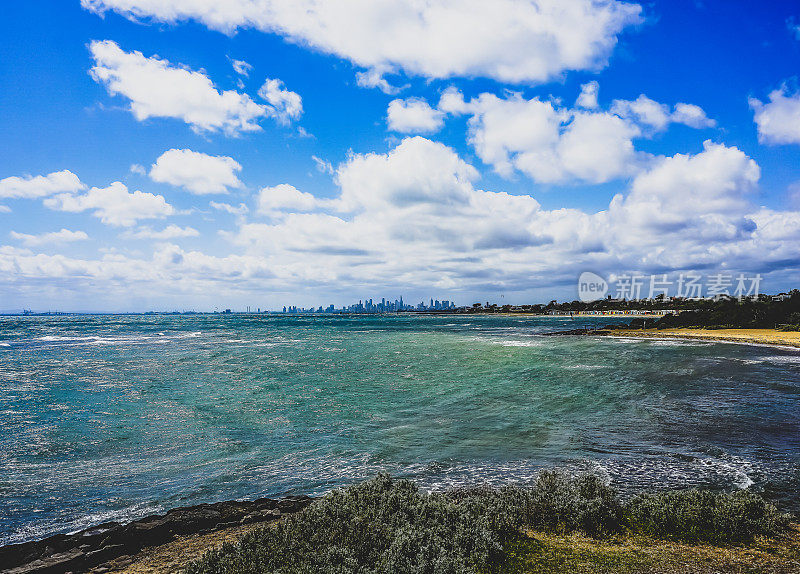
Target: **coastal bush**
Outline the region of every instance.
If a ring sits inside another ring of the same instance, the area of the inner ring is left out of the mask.
[[[660,329],[669,328],[776,328],[782,325],[796,325],[800,320],[800,291],[794,289],[786,298],[779,300],[770,299],[755,301],[747,299],[740,301],[736,300],[704,301],[692,302],[689,309],[683,310],[677,314],[669,314],[662,317],[656,322],[655,327]]]
[[[751,542],[756,536],[775,536],[785,531],[790,517],[780,513],[776,507],[758,495],[747,491],[728,493],[692,489],[687,490],[638,495],[628,503],[626,511],[628,526],[632,531],[656,537],[691,542],[706,542],[722,544]]]
[[[595,474],[573,476],[559,471],[542,471],[532,487],[480,487],[440,493],[424,493],[410,480],[394,480],[384,474],[361,484],[333,491],[300,512],[274,525],[248,533],[236,544],[227,544],[187,568],[187,574],[241,574],[272,573],[361,574],[418,573],[454,574],[499,572],[524,538],[523,530],[565,533],[577,531],[596,537],[625,532],[690,542],[735,543],[751,541],[755,535],[777,535],[787,528],[788,518],[759,496],[745,491],[731,494],[694,490],[638,495],[624,505],[614,489]]]
[[[526,513],[528,526],[537,529],[563,531],[569,532],[580,530],[591,536],[601,536],[618,532],[622,529],[623,508],[615,490],[596,474],[584,473],[574,477],[559,471],[543,471],[539,475],[534,486],[529,492],[529,506]]]
[[[384,474],[374,479],[348,488],[333,491],[298,515],[293,515],[272,528],[264,528],[244,536],[238,545],[227,544],[188,568],[188,574],[227,573],[246,574],[268,572],[288,574],[312,572],[320,574],[429,572],[458,574],[489,570],[503,559],[503,532],[513,532],[513,527],[507,521],[516,519],[505,516],[499,506],[494,507],[494,516],[486,513],[486,500],[474,498],[461,505],[443,495],[423,493],[410,481],[392,479]]]
[[[800,312],[795,312],[787,317],[787,323],[781,327],[781,330],[786,331],[800,331]]]

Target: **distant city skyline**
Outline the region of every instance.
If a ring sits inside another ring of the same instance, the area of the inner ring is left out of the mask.
[[[297,313],[387,313],[406,311],[425,311],[448,310],[456,308],[456,304],[449,300],[442,300],[431,298],[428,305],[424,300],[414,304],[404,302],[402,296],[392,301],[382,297],[380,302],[372,299],[360,300],[356,303],[342,305],[338,308],[332,303],[326,306],[312,306],[307,308],[294,306],[284,306],[281,312],[290,314]]]

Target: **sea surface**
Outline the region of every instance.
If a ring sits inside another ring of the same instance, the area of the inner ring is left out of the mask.
[[[544,332],[607,323],[611,320],[484,316],[390,316],[143,315],[116,316],[0,317],[0,545],[80,529],[107,520],[127,521],[178,506],[240,498],[319,493],[384,472],[413,479],[429,490],[483,483],[530,483],[540,469],[555,466],[600,472],[624,492],[699,485],[728,489],[751,488],[777,500],[784,508],[797,510],[800,490],[800,353],[796,350],[710,342],[589,337],[545,337]]]

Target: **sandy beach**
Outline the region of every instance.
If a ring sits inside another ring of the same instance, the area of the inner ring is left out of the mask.
[[[748,344],[758,344],[793,347],[800,348],[800,332],[794,331],[781,331],[774,329],[693,329],[680,328],[678,329],[633,329],[615,330],[611,332],[610,336],[621,337],[668,338],[693,339]]]

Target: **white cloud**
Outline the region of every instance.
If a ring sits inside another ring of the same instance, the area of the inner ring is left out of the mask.
[[[554,145],[539,149],[535,148],[520,151],[514,160],[515,167],[538,182],[554,183],[575,180],[593,183],[601,183],[629,175],[637,170],[641,161],[631,140],[641,134],[637,127],[612,114],[602,113],[576,112],[569,123],[561,131]]]
[[[301,212],[312,211],[318,208],[320,203],[313,195],[308,193],[299,191],[293,186],[286,184],[280,184],[273,187],[265,187],[259,193],[257,198],[258,212],[265,215],[273,215],[277,212],[286,211],[294,211]]]
[[[245,77],[249,77],[249,73],[253,68],[253,66],[247,62],[242,60],[231,59],[231,64],[237,74]]]
[[[8,206],[2,205],[0,205],[0,213],[10,213],[11,211],[11,210]]]
[[[661,158],[634,179],[628,193],[616,196],[606,210],[590,214],[576,209],[543,210],[534,197],[484,191],[473,186],[479,174],[448,147],[420,137],[408,138],[387,154],[355,154],[336,171],[341,195],[327,204],[312,196],[297,200],[301,192],[287,185],[286,200],[274,203],[313,213],[286,213],[271,224],[243,222],[232,240],[250,255],[268,257],[276,274],[293,273],[297,279],[322,283],[413,285],[431,288],[438,286],[468,290],[491,289],[526,290],[533,283],[549,284],[561,277],[572,281],[587,264],[606,273],[635,270],[687,269],[723,266],[734,260],[745,270],[757,272],[779,257],[770,251],[782,242],[796,245],[800,239],[800,212],[762,213],[749,201],[759,179],[759,166],[737,148],[705,142],[702,153]]]
[[[342,190],[338,207],[346,211],[364,211],[383,206],[456,206],[468,203],[472,182],[479,178],[477,170],[462,160],[449,148],[418,136],[404,139],[401,144],[387,154],[368,154],[352,156],[349,161],[338,169],[336,179]]]
[[[659,103],[642,94],[634,101],[622,100],[615,100],[612,104],[611,111],[621,117],[631,119],[644,127],[648,127],[658,131],[663,131],[672,123],[680,123],[696,129],[700,129],[715,126],[716,122],[708,118],[704,110],[695,104],[677,103],[672,112],[666,104]]]
[[[105,188],[93,187],[83,195],[61,194],[44,199],[44,205],[50,209],[68,212],[82,212],[90,210],[104,223],[109,225],[131,227],[140,219],[162,218],[171,215],[175,212],[174,208],[166,202],[163,196],[139,191],[129,192],[126,186],[120,182],[114,182]]]
[[[371,68],[365,72],[356,72],[357,86],[367,88],[377,88],[388,95],[395,95],[401,92],[405,87],[402,88],[391,85],[383,76],[390,71],[385,67]]]
[[[239,206],[234,206],[228,203],[211,201],[209,205],[214,209],[226,212],[233,215],[241,216],[249,212],[249,209],[244,203],[240,203]]]
[[[95,64],[90,71],[93,78],[105,86],[111,96],[120,95],[130,100],[130,110],[139,122],[154,117],[178,118],[189,124],[194,131],[222,131],[230,135],[261,129],[257,121],[266,114],[266,107],[255,103],[248,95],[231,90],[219,91],[205,73],[191,70],[184,66],[174,65],[158,56],[146,57],[139,51],[125,52],[113,41],[92,41],[90,48]]]
[[[599,107],[598,101],[599,83],[596,81],[591,81],[581,86],[581,92],[576,101],[576,106],[579,107],[592,110]]]
[[[166,240],[189,237],[196,237],[200,235],[199,231],[189,226],[183,227],[173,224],[171,224],[163,229],[158,231],[146,226],[141,228],[135,232],[126,232],[123,236],[127,238],[136,239],[143,239]]]
[[[303,111],[301,97],[296,93],[286,89],[282,81],[278,79],[270,79],[268,78],[258,92],[260,96],[270,104],[268,111],[269,115],[275,117],[280,124],[288,125],[294,120],[299,119]]]
[[[639,4],[607,0],[448,0],[437,2],[421,2],[414,0],[238,0],[222,4],[205,0],[82,0],[83,7],[100,14],[113,10],[130,18],[148,18],[165,22],[196,20],[211,28],[228,33],[248,27],[282,35],[290,41],[342,57],[363,68],[375,71],[375,77],[366,77],[358,81],[379,86],[381,74],[396,70],[431,78],[482,76],[513,83],[543,82],[557,77],[567,70],[598,70],[606,64],[619,35],[624,29],[643,22]]]
[[[406,99],[395,99],[388,104],[387,121],[390,130],[405,133],[432,133],[440,130],[444,122],[444,113],[431,107],[425,100],[418,98],[410,98]]]
[[[200,195],[207,194],[226,194],[230,188],[240,188],[244,186],[237,176],[237,172],[241,171],[241,165],[232,158],[227,156],[213,156],[187,149],[170,149],[162,154],[152,166],[149,174],[151,179],[157,182],[166,183],[184,188],[192,193]]]
[[[147,175],[147,169],[143,166],[139,164],[132,164],[129,169],[131,173],[138,175],[145,176]]]
[[[667,233],[673,236],[685,234],[682,240],[699,242],[709,239],[709,235],[718,234],[734,240],[743,232],[752,231],[752,222],[746,217],[752,208],[749,197],[760,177],[760,170],[757,164],[738,149],[706,141],[703,152],[693,156],[683,154],[662,158],[649,169],[636,177],[626,198],[618,195],[612,202],[610,215],[626,222],[629,237],[639,245],[654,243],[663,244],[662,234]]]
[[[612,104],[611,111],[618,116],[631,119],[642,125],[650,127],[660,131],[666,128],[670,122],[670,111],[668,106],[657,102],[649,98],[642,94],[637,99],[632,101],[622,100],[615,100]]]
[[[60,231],[43,233],[38,235],[19,233],[15,231],[10,231],[10,236],[14,239],[19,241],[30,247],[35,247],[50,244],[61,244],[78,241],[86,240],[90,237],[83,231],[73,231],[62,228]]]
[[[779,89],[775,90],[769,94],[769,103],[764,103],[754,97],[749,100],[750,106],[754,111],[758,131],[759,141],[770,144],[785,144],[800,143],[800,92],[791,93],[785,84]]]
[[[555,103],[534,98],[528,101],[517,94],[511,94],[505,99],[486,92],[466,103],[458,92],[448,91],[442,97],[439,109],[453,113],[469,113],[469,141],[480,158],[505,177],[510,177],[517,170],[542,183],[556,183],[574,180],[600,183],[633,173],[640,163],[631,140],[642,133],[637,125],[611,113],[573,110],[559,107]]]
[[[670,124],[679,122],[697,128],[715,125],[700,107],[690,104],[676,104],[674,113],[668,107],[642,95],[635,101],[614,100],[610,112],[599,109],[597,97],[599,87],[595,81],[583,85],[574,109],[562,107],[558,101],[544,101],[538,98],[527,100],[518,93],[508,93],[502,98],[486,92],[467,102],[457,89],[449,88],[442,94],[436,111],[445,114],[468,115],[469,141],[479,157],[504,177],[511,177],[517,170],[542,183],[562,183],[570,181],[602,183],[634,174],[649,161],[650,155],[636,151],[633,140],[637,138],[650,137]]]
[[[716,121],[707,117],[705,111],[697,105],[684,103],[679,103],[675,105],[674,113],[672,113],[671,120],[676,123],[680,123],[696,129],[708,128],[716,126]]]
[[[75,174],[68,170],[58,171],[45,176],[28,176],[22,177],[12,176],[0,180],[0,198],[14,199],[18,198],[27,199],[37,199],[61,193],[67,193],[80,191],[86,187]]]
[[[800,238],[800,212],[765,209],[753,204],[760,168],[738,148],[706,142],[699,153],[657,158],[602,210],[543,209],[534,197],[478,189],[479,173],[446,145],[413,136],[385,154],[352,154],[335,172],[340,194],[329,201],[284,184],[262,191],[270,220],[236,219],[237,229],[224,235],[233,251],[223,255],[211,255],[170,244],[156,246],[151,257],[108,254],[97,259],[79,259],[39,253],[8,246],[0,247],[0,286],[5,294],[23,288],[28,295],[46,286],[66,293],[69,286],[85,297],[88,292],[97,300],[118,294],[122,283],[126,293],[163,291],[173,294],[176,302],[201,301],[213,307],[222,298],[235,296],[274,305],[308,294],[316,299],[341,289],[351,295],[353,288],[380,295],[387,286],[402,293],[443,290],[463,303],[465,294],[502,292],[520,299],[534,288],[571,284],[588,267],[604,275],[635,272],[644,274],[689,270],[718,269],[771,275],[797,273]],[[21,277],[35,280],[14,283]]]
[[[315,155],[311,155],[312,159],[315,162],[317,170],[321,173],[332,175],[334,170],[332,165],[330,161],[320,158]]]

